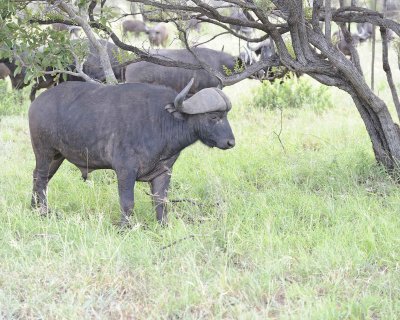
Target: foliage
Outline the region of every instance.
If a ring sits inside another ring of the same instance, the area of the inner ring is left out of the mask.
[[[85,49],[78,50],[80,41],[70,41],[68,32],[62,32],[56,31],[49,27],[44,28],[36,23],[29,24],[29,27],[21,28],[19,24],[12,20],[1,22],[0,39],[2,46],[0,52],[0,58],[4,58],[15,59],[18,68],[14,71],[19,74],[23,68],[25,72],[25,82],[29,82],[32,78],[42,76],[44,71],[53,69],[64,70],[74,61],[72,50],[74,50],[77,56],[83,58]]]
[[[329,88],[322,86],[314,86],[309,79],[304,77],[298,78],[294,76],[287,76],[281,81],[277,80],[271,83],[271,82],[264,81],[262,86],[261,86],[254,91],[253,103],[257,107],[271,109],[291,108],[295,109],[304,108],[310,108],[315,111],[319,112],[331,108],[333,105],[330,93]]]
[[[293,47],[293,45],[291,41],[292,40],[286,39],[285,42],[286,47],[288,52],[292,58],[295,58],[296,56],[295,51]]]
[[[0,58],[6,58],[13,59],[18,66],[14,73],[19,73],[23,70],[25,77],[24,81],[27,83],[34,78],[43,76],[45,71],[58,70],[70,70],[70,66],[75,62],[75,56],[79,62],[83,62],[88,53],[88,41],[82,40],[71,40],[69,32],[55,30],[49,25],[41,25],[31,20],[62,19],[66,18],[56,10],[44,9],[46,4],[38,4],[33,11],[29,6],[8,2],[0,2]],[[110,26],[110,20],[115,17],[115,10],[107,7],[102,10],[99,20],[102,24]],[[118,58],[123,62],[132,58],[133,54],[119,50]],[[89,3],[87,0],[77,1],[78,5],[86,10]],[[105,37],[105,33],[94,29],[92,30],[100,36]]]
[[[255,2],[264,12],[268,12],[273,10],[274,8],[275,10],[275,6],[271,0],[256,0]]]
[[[243,63],[239,58],[235,58],[235,63],[233,69],[233,70],[229,68],[225,65],[222,65],[223,72],[224,72],[226,76],[230,76],[236,73],[239,73],[243,71],[244,69]]]
[[[162,20],[167,15],[168,17],[168,12],[161,10],[158,8],[150,5],[146,5],[140,4],[142,15],[143,13],[147,20],[153,20],[157,21],[158,20]]]

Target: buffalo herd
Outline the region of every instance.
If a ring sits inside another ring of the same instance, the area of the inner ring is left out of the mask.
[[[204,68],[204,64],[221,74],[239,71],[261,59],[267,59],[277,54],[271,38],[259,43],[248,43],[236,57],[223,51],[200,47],[194,47],[190,49],[162,49],[153,47],[166,47],[170,39],[168,27],[163,22],[150,26],[144,21],[126,19],[121,25],[123,36],[146,34],[152,48],[148,50],[152,56],[194,65],[195,69],[172,66],[162,66],[146,61],[137,61],[127,65],[120,62],[118,46],[106,40],[100,40],[101,44],[106,47],[113,71],[120,84],[111,86],[100,84],[106,81],[99,55],[92,44],[88,43],[89,50],[82,66],[83,72],[99,83],[90,83],[77,76],[57,77],[49,73],[35,80],[32,86],[30,98],[32,102],[29,111],[29,124],[32,145],[36,161],[33,178],[32,206],[47,215],[47,184],[65,159],[77,166],[85,180],[91,171],[98,169],[112,169],[116,172],[121,210],[121,226],[128,226],[134,203],[133,189],[136,181],[149,181],[158,221],[164,225],[167,221],[166,206],[172,168],[182,150],[199,140],[207,146],[228,149],[233,148],[236,142],[226,115],[231,110],[231,102],[222,90],[222,84],[216,76]],[[25,72],[24,68],[16,72],[18,62],[12,59],[0,59],[0,80],[10,76],[12,88],[19,89],[28,85],[24,82]],[[369,39],[372,34],[372,26],[368,24],[359,24],[357,33],[352,35],[354,44]],[[351,54],[341,32],[336,32],[337,48],[345,55]],[[77,37],[80,29],[55,23],[52,29],[68,31],[72,37]],[[235,32],[251,37],[255,31],[249,28],[231,26]],[[231,16],[238,19],[249,19],[242,10],[233,10]],[[192,18],[186,27],[199,30],[201,22]],[[36,91],[42,88],[51,88],[36,98]],[[260,79],[263,75],[258,73],[252,76]],[[73,70],[77,67],[72,64],[68,69]]]

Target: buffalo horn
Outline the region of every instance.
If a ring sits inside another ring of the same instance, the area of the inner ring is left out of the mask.
[[[185,87],[176,97],[174,101],[174,105],[176,110],[178,111],[182,111],[183,106],[183,102],[185,99],[192,86],[194,82],[194,78],[192,78],[188,84]]]
[[[248,42],[247,41],[247,46],[250,50],[254,51],[257,51],[259,49],[263,46],[269,46],[270,44],[270,40],[269,38],[261,42],[257,43],[254,44],[254,45]]]
[[[188,114],[198,114],[210,112],[221,111],[229,111],[231,108],[231,103],[229,99],[221,89],[215,88],[206,88],[198,92],[188,99],[183,102],[183,106],[181,112]]]
[[[252,53],[251,53],[249,48],[245,46],[243,46],[244,51],[246,56],[246,58],[244,62],[245,64],[252,65],[253,63],[253,58]]]

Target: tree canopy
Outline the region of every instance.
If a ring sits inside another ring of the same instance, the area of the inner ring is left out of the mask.
[[[209,39],[214,39],[227,32],[245,43],[254,44],[270,39],[275,47],[275,53],[235,72],[219,72],[200,60],[200,66],[217,77],[223,86],[232,85],[262,70],[279,70],[275,75],[281,75],[288,71],[308,75],[323,84],[336,87],[347,92],[351,97],[366,126],[377,161],[390,170],[395,169],[400,159],[400,130],[396,123],[400,115],[400,103],[388,56],[390,38],[395,34],[394,48],[399,45],[396,39],[400,36],[400,25],[397,21],[397,2],[388,0],[367,2],[323,0],[306,1],[300,0],[226,0],[222,1],[206,0],[127,0],[128,5],[137,9],[127,12],[120,9],[121,1],[101,0],[63,0],[41,1],[7,0],[0,3],[0,58],[16,60],[20,69],[26,68],[26,81],[45,74],[65,71],[80,74],[82,70],[71,71],[67,68],[74,62],[78,66],[82,64],[88,41],[71,40],[68,34],[58,32],[45,26],[55,23],[81,27],[86,37],[99,53],[107,82],[111,84],[117,83],[105,50],[98,39],[111,39],[120,49],[120,64],[125,65],[133,61],[143,60],[166,66],[177,66],[196,70],[199,66],[154,56],[143,47],[135,46],[124,41],[113,27],[113,23],[129,16],[136,17],[140,14],[147,19],[156,22],[168,22],[175,25],[183,45],[190,51],[194,44],[185,23],[194,18],[203,24],[210,24],[220,27],[221,33],[212,35]],[[392,95],[392,99],[397,111],[397,120],[390,114],[387,104],[373,90],[361,67],[359,55],[353,44],[350,24],[369,23],[380,33],[383,66]],[[351,60],[339,50],[332,33],[333,28],[339,28],[351,53]],[[230,15],[232,8],[240,11],[242,15]],[[255,32],[249,33],[240,32],[244,28],[251,28]]]

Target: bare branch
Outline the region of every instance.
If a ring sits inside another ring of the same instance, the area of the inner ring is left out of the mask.
[[[201,45],[203,45],[212,41],[221,36],[226,34],[230,34],[230,32],[226,31],[227,32],[223,32],[215,35],[209,39],[203,42],[199,43],[197,43],[191,47],[197,47]]]
[[[396,86],[393,80],[393,76],[391,70],[388,57],[388,34],[387,29],[383,28],[380,29],[382,40],[382,54],[383,68],[386,74],[387,79],[391,92],[393,100],[397,113],[399,120],[400,118],[400,104],[399,97],[397,91]]]
[[[278,133],[274,131],[273,132],[276,136],[281,146],[284,153],[286,154],[286,150],[281,138],[281,136],[283,129],[283,109],[281,108],[279,108],[280,112],[280,129]]]
[[[106,48],[102,46],[100,42],[96,37],[92,29],[87,21],[77,14],[72,6],[61,0],[58,2],[58,6],[67,13],[70,17],[74,21],[81,26],[89,40],[92,44],[96,50],[99,56],[101,65],[102,65],[105,76],[107,83],[112,84],[116,84],[117,80],[114,74]]]
[[[331,21],[332,17],[331,4],[331,0],[325,0],[325,34],[327,41],[331,41]]]

